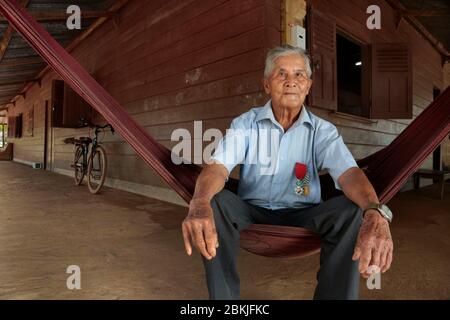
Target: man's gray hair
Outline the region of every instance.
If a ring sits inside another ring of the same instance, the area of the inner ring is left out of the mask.
[[[267,79],[272,73],[275,66],[275,60],[280,57],[289,55],[296,54],[300,56],[304,59],[306,67],[306,72],[308,77],[310,78],[312,74],[312,71],[310,63],[310,59],[307,53],[303,49],[286,44],[282,46],[273,48],[268,52],[265,63],[264,78]]]

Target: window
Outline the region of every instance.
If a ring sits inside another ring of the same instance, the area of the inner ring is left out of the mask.
[[[337,62],[337,99],[338,97],[337,111],[358,116],[367,116],[363,114],[362,101],[362,46],[346,38],[338,33],[336,36]]]
[[[81,118],[88,121],[92,122],[93,110],[90,105],[66,84],[60,80],[53,80],[52,89],[52,110],[53,114],[52,119],[52,123],[53,127],[58,127],[75,128],[79,127],[79,122]]]
[[[23,120],[22,114],[17,115],[19,116],[14,116],[8,117],[8,137],[11,138],[21,138],[22,136],[22,118]]]
[[[412,66],[410,50],[406,43],[379,43],[359,44],[343,34],[340,29],[338,33],[335,18],[330,14],[326,14],[317,10],[314,6],[309,6],[307,19],[308,27],[308,46],[312,60],[313,82],[309,96],[308,105],[334,112],[341,112],[374,119],[412,119]],[[352,30],[343,30],[348,33]]]

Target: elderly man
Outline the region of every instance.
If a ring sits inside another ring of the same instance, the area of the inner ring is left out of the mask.
[[[183,236],[187,254],[191,255],[193,246],[202,254],[210,299],[240,299],[240,281],[236,266],[236,259],[239,248],[239,232],[254,223],[272,224],[303,227],[320,234],[322,238],[320,264],[317,276],[318,283],[314,295],[314,299],[358,299],[359,275],[369,277],[371,266],[376,266],[383,272],[389,269],[392,261],[393,245],[389,228],[392,214],[385,204],[380,204],[374,189],[363,172],[357,165],[334,125],[312,114],[303,104],[312,84],[309,58],[301,49],[289,46],[273,48],[267,55],[263,84],[265,91],[271,98],[264,107],[254,108],[234,119],[231,128],[220,142],[212,158],[212,163],[205,166],[198,179],[187,217],[182,224]],[[327,169],[337,187],[345,194],[322,202],[318,172]],[[241,164],[238,194],[223,189],[231,171],[237,164]],[[256,155],[260,149],[270,151],[270,164],[264,163]],[[271,132],[270,138],[265,137],[265,132]]]

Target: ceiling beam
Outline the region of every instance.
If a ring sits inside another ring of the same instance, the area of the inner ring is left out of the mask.
[[[85,30],[73,41],[65,48],[66,52],[70,52],[76,47],[95,30],[99,27],[106,21],[110,18],[115,17],[118,11],[127,4],[131,0],[118,0],[105,12],[109,13],[105,16],[98,18]],[[48,65],[40,71],[36,77],[38,79],[42,79],[45,74],[51,70],[51,69]],[[34,83],[30,83],[27,81],[23,88],[19,91],[18,95],[22,92],[26,92]],[[10,100],[10,104],[14,102],[16,97],[14,97]],[[1,107],[3,103],[0,103],[0,109]]]
[[[2,61],[8,47],[14,31],[13,27],[9,24],[8,25],[8,26],[4,33],[2,38],[0,41],[0,62]],[[19,0],[19,4],[24,7],[26,8],[29,4],[29,0]]]
[[[0,41],[0,63],[3,58],[9,45],[12,35],[14,31],[12,27],[10,26],[8,26],[8,27],[4,33],[2,38]]]
[[[441,54],[442,60],[442,66],[446,60],[450,59],[450,54],[449,49],[446,48],[431,32],[427,30],[424,26],[415,16],[401,14],[408,10],[401,4],[399,0],[386,0],[387,3],[396,11],[399,16],[399,21],[403,18],[415,28],[420,34],[426,38],[437,51]]]
[[[70,15],[65,12],[57,11],[53,12],[33,11],[28,11],[35,20],[40,21],[53,21],[66,20]],[[94,18],[107,17],[111,15],[111,13],[107,11],[93,10],[80,10],[81,18]],[[8,21],[5,17],[1,16],[0,18],[0,22],[6,22]]]
[[[405,9],[407,10],[401,10],[400,8],[399,12],[404,15],[419,17],[419,16],[424,17],[444,16],[450,16],[450,11],[448,10],[411,10]]]
[[[11,82],[0,82],[0,86],[17,85],[24,84],[30,82],[35,83],[40,81],[37,79],[32,79],[30,80],[15,81]]]
[[[45,63],[42,59],[42,58],[38,56],[36,57],[32,57],[16,58],[6,59],[1,62],[0,67],[12,67],[30,65],[36,64]]]

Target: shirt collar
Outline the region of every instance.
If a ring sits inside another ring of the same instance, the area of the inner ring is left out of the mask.
[[[279,125],[278,121],[275,119],[274,114],[272,108],[271,100],[269,100],[259,112],[256,117],[254,121],[259,121],[264,119],[268,119],[272,121],[275,125]],[[306,110],[306,106],[303,104],[301,112],[298,119],[296,121],[293,125],[293,127],[294,127],[302,123],[309,123],[312,129],[314,130],[315,128],[308,111]]]

